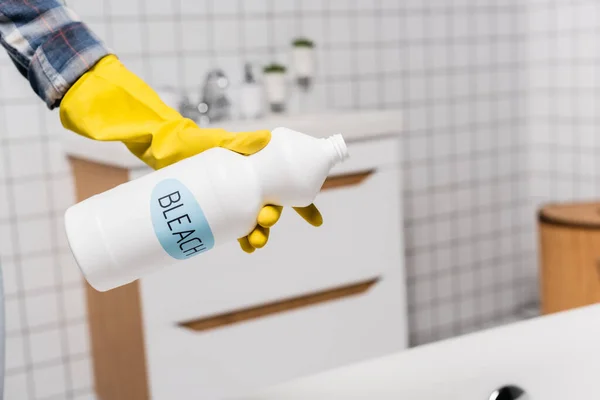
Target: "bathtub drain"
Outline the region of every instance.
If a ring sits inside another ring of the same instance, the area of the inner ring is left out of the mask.
[[[518,386],[511,385],[507,385],[492,392],[488,400],[531,400],[527,393]]]

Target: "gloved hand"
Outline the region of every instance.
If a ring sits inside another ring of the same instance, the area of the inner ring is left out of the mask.
[[[251,233],[245,237],[238,239],[240,245],[244,251],[251,253],[257,248],[263,248],[269,238],[270,229],[279,219],[281,215],[283,207],[272,205],[266,205],[261,210],[257,218],[257,225]],[[294,207],[294,210],[306,221],[312,225],[318,227],[323,223],[322,216],[314,204],[304,207]]]
[[[267,145],[271,137],[269,131],[231,133],[217,128],[200,128],[191,120],[183,117],[175,110],[164,104],[154,90],[119,62],[116,56],[110,55],[105,57],[86,73],[68,90],[61,103],[60,110],[61,122],[65,128],[89,138],[102,141],[122,141],[132,153],[154,169],[159,169],[214,147],[221,147],[241,154],[248,155],[258,152]],[[283,209],[278,206],[265,206],[258,215],[256,228],[247,236],[239,239],[242,249],[247,252],[252,252],[257,248],[261,248],[267,243],[270,228],[276,223]],[[306,221],[315,226],[322,225],[322,217],[314,205],[295,209]]]

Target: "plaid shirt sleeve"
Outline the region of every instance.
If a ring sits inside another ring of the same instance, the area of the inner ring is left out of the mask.
[[[110,53],[101,40],[94,35],[86,25],[82,23],[74,12],[65,6],[61,0],[0,0],[0,42],[7,51],[17,68],[29,81],[36,94],[45,101],[49,108],[56,108],[64,95],[73,83],[103,57]]]

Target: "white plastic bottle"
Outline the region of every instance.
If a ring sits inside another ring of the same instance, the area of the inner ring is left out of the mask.
[[[240,114],[243,119],[254,119],[259,117],[262,113],[263,100],[262,95],[262,87],[257,83],[252,70],[252,66],[249,64],[245,64],[245,75],[244,82],[240,89]]]
[[[319,139],[285,128],[273,129],[270,143],[262,150],[251,156],[243,156],[222,148],[214,148],[80,202],[66,210],[65,225],[70,248],[87,281],[97,290],[104,291],[129,283],[149,273],[210,250],[217,245],[235,240],[249,233],[254,228],[260,208],[267,204],[287,206],[306,206],[312,203],[332,167],[349,156],[342,135],[335,135],[325,139]]]

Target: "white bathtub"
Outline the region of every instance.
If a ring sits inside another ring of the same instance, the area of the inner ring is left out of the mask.
[[[247,400],[288,400],[292,399],[327,400],[348,399],[487,400],[494,389],[507,384],[516,384],[528,393],[530,400],[600,399],[600,305],[588,307],[522,322],[416,348],[373,360],[348,366],[283,384],[240,398]]]

